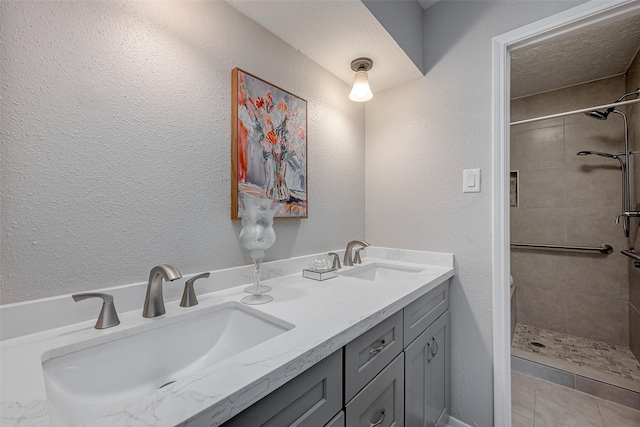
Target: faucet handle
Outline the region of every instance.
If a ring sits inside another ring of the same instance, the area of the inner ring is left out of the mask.
[[[100,298],[104,301],[95,326],[96,329],[104,329],[119,325],[120,321],[117,315],[113,301],[112,295],[104,293],[81,293],[79,294],[73,294],[72,297],[76,302],[90,298]]]
[[[365,247],[361,247],[356,250],[353,262],[354,265],[358,264],[362,264],[362,260],[361,257],[360,252],[365,249]]]
[[[211,275],[208,271],[207,273],[203,273],[195,276],[191,278],[186,281],[184,290],[182,298],[180,305],[182,307],[189,307],[199,304],[193,287],[194,283],[197,279],[203,278],[207,278]]]
[[[327,255],[333,257],[333,261],[332,268],[337,270],[342,268],[338,254],[333,252],[331,252]]]

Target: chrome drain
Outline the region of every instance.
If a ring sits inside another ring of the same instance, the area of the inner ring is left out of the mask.
[[[161,389],[167,386],[176,382],[176,380],[172,380],[174,381],[170,381],[164,384],[157,388],[160,389]]]
[[[530,342],[531,345],[539,348],[546,348],[546,345],[542,344],[543,343],[532,341],[534,342]]]

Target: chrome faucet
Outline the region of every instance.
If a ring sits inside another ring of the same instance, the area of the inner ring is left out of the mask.
[[[348,243],[345,252],[343,264],[345,266],[352,266],[353,264],[353,256],[352,252],[354,247],[357,246],[367,247],[371,245],[365,241],[357,240],[353,240]]]
[[[156,266],[151,269],[147,289],[143,310],[143,317],[147,318],[151,318],[165,314],[166,310],[165,309],[162,290],[162,280],[172,281],[182,277],[178,270],[171,266],[166,264]]]

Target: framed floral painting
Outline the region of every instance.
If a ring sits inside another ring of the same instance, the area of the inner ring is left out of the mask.
[[[231,219],[239,219],[241,205],[238,201],[245,197],[268,198],[273,200],[277,211],[275,218],[308,218],[307,193],[307,104],[305,100],[236,67],[232,72],[232,112]]]

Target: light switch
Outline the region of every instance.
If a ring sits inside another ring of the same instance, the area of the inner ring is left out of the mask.
[[[463,192],[467,193],[470,192],[480,192],[480,169],[468,169],[463,171]]]

